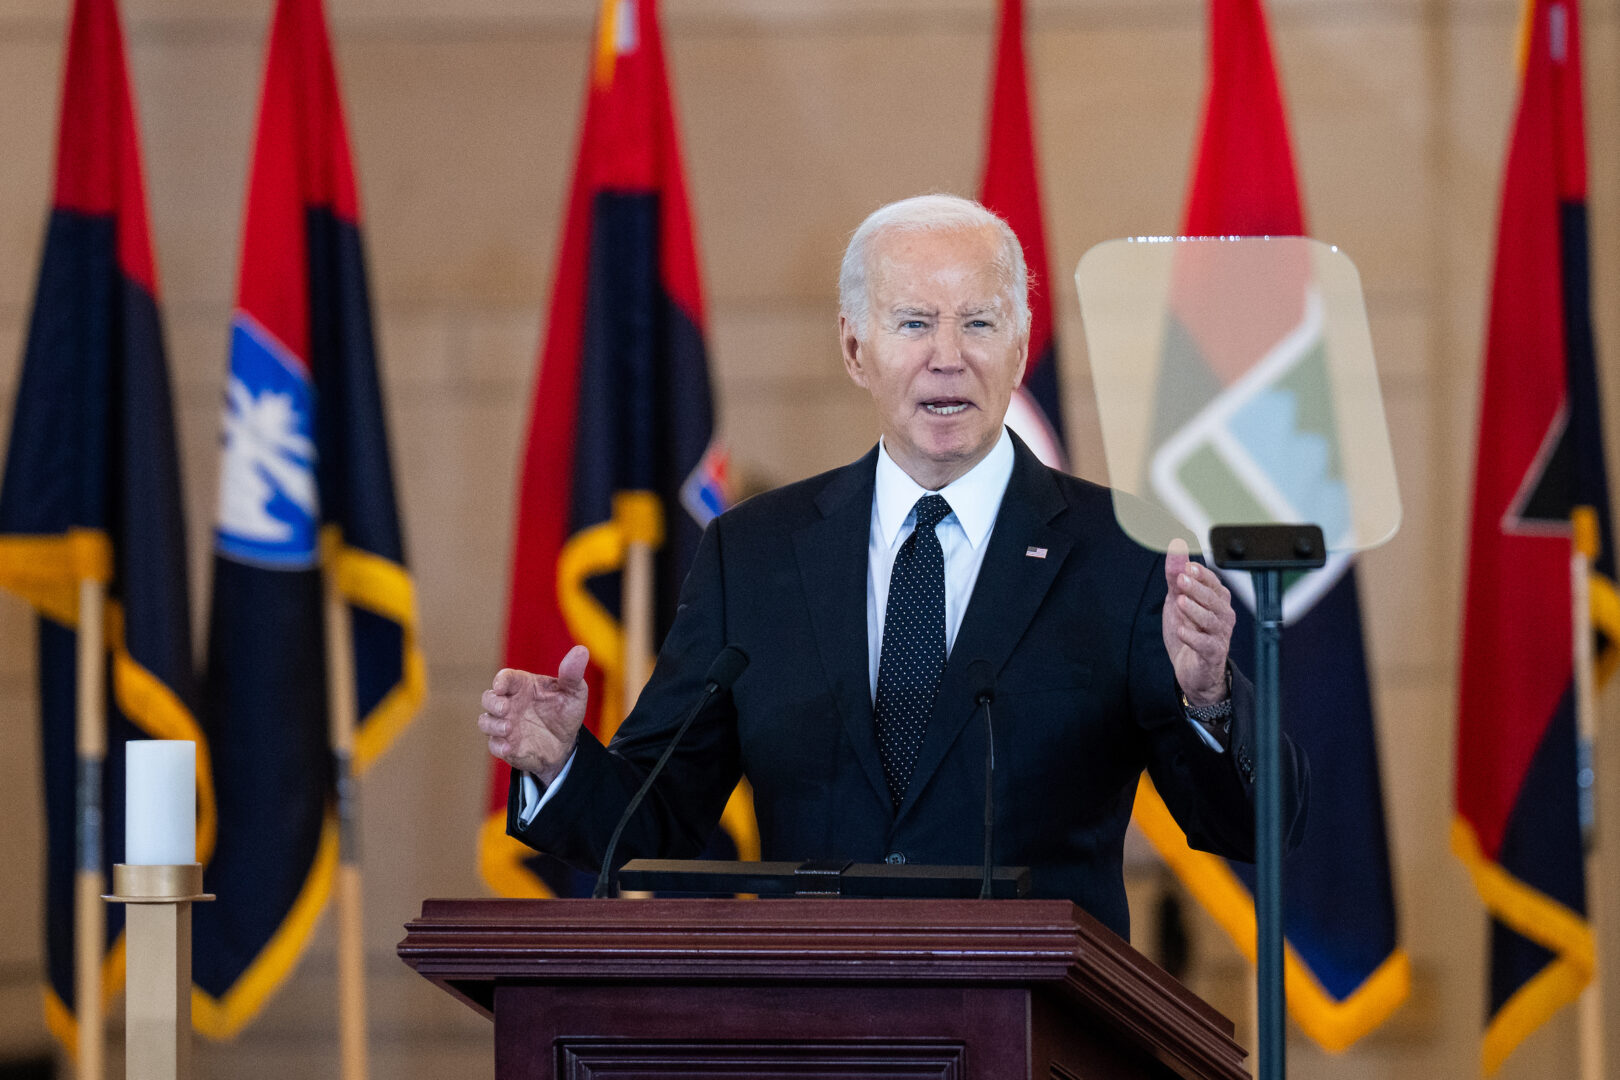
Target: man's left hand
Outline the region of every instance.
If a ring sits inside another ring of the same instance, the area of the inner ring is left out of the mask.
[[[1162,615],[1163,639],[1180,687],[1188,703],[1194,706],[1213,704],[1227,698],[1226,665],[1235,619],[1230,593],[1214,571],[1189,559],[1189,547],[1181,538],[1171,541],[1164,561],[1168,592]]]

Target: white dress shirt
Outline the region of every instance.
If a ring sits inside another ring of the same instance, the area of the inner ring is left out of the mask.
[[[915,503],[932,492],[943,496],[952,509],[934,528],[944,556],[946,656],[950,654],[978,576],[1014,465],[1014,451],[1005,426],[998,441],[988,454],[968,472],[936,492],[923,488],[894,461],[881,441],[878,455],[869,539],[866,617],[869,655],[869,691],[875,701],[890,580],[898,551],[915,529]]]

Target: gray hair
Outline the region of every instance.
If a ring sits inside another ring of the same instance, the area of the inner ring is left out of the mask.
[[[994,265],[1009,288],[1020,330],[1027,333],[1032,319],[1029,303],[1029,273],[1020,241],[1005,220],[976,201],[948,194],[928,194],[892,202],[872,212],[851,235],[842,260],[839,277],[840,310],[853,323],[858,337],[864,338],[868,334],[870,311],[869,275],[872,243],[880,234],[890,232],[946,232],[959,230],[994,229],[1003,248]]]

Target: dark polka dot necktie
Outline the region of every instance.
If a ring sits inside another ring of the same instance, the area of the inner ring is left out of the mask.
[[[944,565],[942,548],[934,527],[952,511],[947,501],[940,495],[928,494],[915,504],[916,527],[897,553],[889,585],[875,701],[875,721],[881,762],[895,807],[903,802],[918,757],[946,658]]]

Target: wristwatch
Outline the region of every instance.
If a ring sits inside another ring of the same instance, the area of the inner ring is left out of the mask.
[[[1186,716],[1207,726],[1219,726],[1223,728],[1232,716],[1233,710],[1230,696],[1216,703],[1198,706],[1191,705],[1183,693],[1180,699]]]
[[[1213,727],[1224,731],[1228,724],[1233,713],[1231,694],[1231,669],[1229,663],[1226,669],[1226,696],[1220,701],[1211,704],[1195,706],[1190,703],[1183,691],[1178,686],[1178,691],[1184,712],[1187,717],[1208,727]]]

